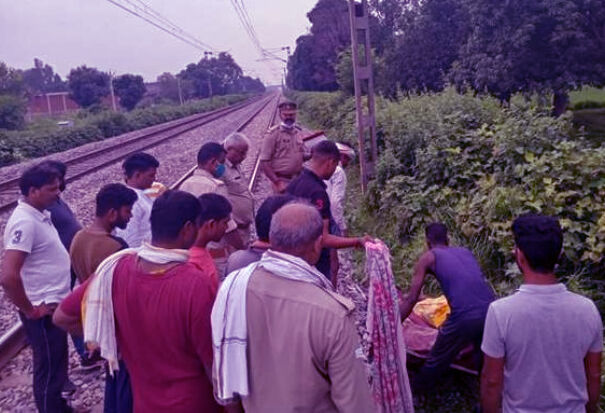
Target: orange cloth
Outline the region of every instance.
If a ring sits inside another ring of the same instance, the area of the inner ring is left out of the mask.
[[[218,289],[218,277],[216,267],[214,263],[213,259],[209,251],[205,248],[194,246],[189,249],[189,258],[188,262],[192,264],[197,268],[204,273],[205,276],[208,276],[212,283],[215,294]]]
[[[413,311],[416,315],[420,316],[423,320],[433,327],[438,328],[445,322],[451,311],[446,298],[443,294],[435,298],[426,298],[420,301],[414,306]]]

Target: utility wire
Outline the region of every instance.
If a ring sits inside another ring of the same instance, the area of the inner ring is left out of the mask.
[[[184,36],[179,33],[175,33],[175,31],[185,32],[181,29],[175,29],[179,26],[174,25],[170,28],[163,27],[163,25],[152,20],[152,18],[144,15],[140,12],[133,10],[115,0],[106,0],[109,2],[129,13],[147,22],[155,27],[184,42],[202,51],[209,50],[217,50],[213,48],[194,38],[192,38],[196,40],[191,40]]]
[[[184,30],[160,13],[154,9],[142,0],[136,0],[136,3],[131,0],[124,0],[133,6],[137,11],[141,11],[151,17],[160,21],[164,24],[169,26],[183,36],[198,44],[203,48],[211,50],[215,50],[213,47],[201,41],[194,36]]]

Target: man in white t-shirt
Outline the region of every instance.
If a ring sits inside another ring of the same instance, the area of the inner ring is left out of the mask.
[[[124,172],[126,185],[135,191],[138,198],[132,208],[132,216],[125,229],[116,228],[115,235],[125,240],[129,247],[134,248],[141,246],[143,242],[151,242],[151,231],[150,216],[154,198],[151,197],[148,191],[154,183],[159,163],[155,157],[146,153],[136,153],[127,157],[122,166]]]
[[[8,220],[4,235],[4,255],[1,282],[7,296],[17,307],[33,352],[34,366],[33,390],[37,409],[41,412],[63,413],[72,411],[60,394],[67,379],[68,359],[67,334],[52,323],[52,314],[60,301],[70,293],[70,259],[50,218],[50,212],[45,209],[57,200],[60,190],[60,173],[48,165],[41,164],[26,170],[21,177],[19,184],[23,197]]]
[[[481,402],[484,413],[502,412],[537,413],[585,413],[597,412],[600,389],[601,357],[603,346],[602,320],[594,303],[589,299],[569,291],[555,278],[554,269],[561,252],[563,240],[561,227],[555,218],[539,215],[523,215],[515,220],[512,227],[515,240],[515,256],[518,265],[523,274],[524,282],[514,295],[494,301],[489,307],[486,319],[482,347],[485,359],[481,380]]]

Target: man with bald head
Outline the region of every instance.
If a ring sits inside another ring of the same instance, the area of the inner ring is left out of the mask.
[[[375,411],[369,390],[360,346],[351,313],[354,307],[350,300],[337,294],[328,279],[314,267],[320,255],[322,247],[323,221],[317,209],[311,205],[297,202],[285,205],[273,215],[269,235],[271,247],[258,262],[230,274],[221,285],[212,313],[213,340],[215,359],[213,375],[217,400],[225,404],[240,399],[246,412],[356,412],[363,413]]]

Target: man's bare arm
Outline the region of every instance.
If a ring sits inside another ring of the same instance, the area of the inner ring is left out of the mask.
[[[587,384],[588,401],[586,405],[586,413],[596,413],[598,410],[598,404],[600,395],[601,381],[601,368],[602,352],[589,352],[586,356],[584,360]]]
[[[53,315],[52,320],[55,325],[67,332],[74,335],[81,337],[83,336],[83,330],[81,321],[80,317],[76,316],[75,317],[67,315],[60,306],[54,311]]]
[[[481,375],[480,392],[482,413],[500,413],[502,394],[505,358],[495,358],[485,355],[484,356],[484,363]]]
[[[27,316],[31,314],[34,310],[34,306],[32,305],[25,292],[20,274],[21,269],[28,254],[27,252],[15,250],[5,250],[2,265],[2,274],[0,283],[4,289],[7,296],[18,308],[22,312]]]
[[[431,251],[427,251],[420,257],[415,266],[410,289],[404,298],[400,308],[402,320],[405,320],[410,314],[419,297],[426,275],[434,265],[435,259],[434,255]]]
[[[334,248],[338,249],[345,248],[359,248],[363,247],[364,243],[372,238],[368,236],[364,237],[342,237],[330,234],[329,229],[330,224],[328,219],[324,219],[323,222],[324,225],[322,237],[322,246],[326,248]]]

